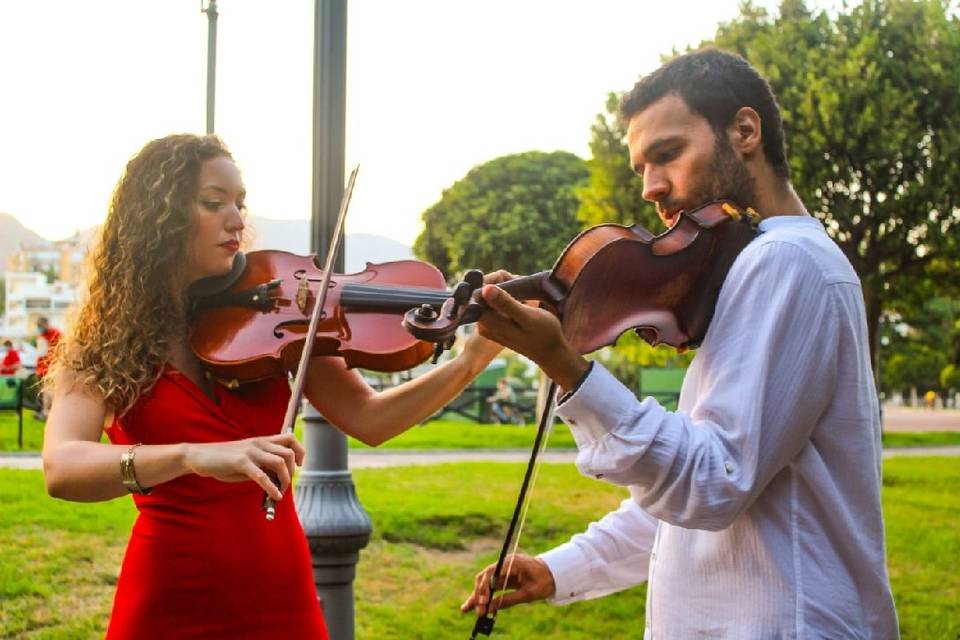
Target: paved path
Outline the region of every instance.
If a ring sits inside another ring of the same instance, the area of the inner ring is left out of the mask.
[[[905,432],[954,431],[960,431],[960,410],[952,409],[937,409],[933,410],[916,408],[885,406],[883,418],[884,422],[884,432]]]
[[[398,451],[384,450],[382,451],[351,451],[349,455],[351,468],[379,468],[395,466],[429,465],[445,463],[466,462],[526,462],[529,457],[529,450],[466,450]],[[905,447],[885,449],[883,454],[884,458],[898,456],[960,456],[960,446],[942,446],[938,447]],[[0,454],[0,468],[41,469],[41,460],[38,454]],[[559,463],[574,463],[575,451],[571,450],[560,451],[548,451],[543,458],[544,462]]]

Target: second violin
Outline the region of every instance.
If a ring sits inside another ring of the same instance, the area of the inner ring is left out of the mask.
[[[313,256],[300,256],[283,251],[255,251],[242,257],[228,286],[222,290],[196,297],[190,342],[194,351],[216,377],[230,386],[267,377],[296,369],[323,274]],[[438,308],[450,295],[440,271],[430,264],[412,259],[378,264],[368,264],[364,271],[352,274],[332,274],[313,352],[314,356],[334,355],[342,357],[349,366],[387,372],[406,370],[424,362],[434,350],[434,345],[412,337],[401,325],[401,314],[413,307]]]

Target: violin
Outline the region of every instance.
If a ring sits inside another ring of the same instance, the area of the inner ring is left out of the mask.
[[[579,353],[586,354],[615,343],[621,334],[632,329],[650,345],[666,344],[682,350],[698,346],[706,334],[724,280],[737,255],[757,235],[758,214],[728,201],[716,201],[680,214],[675,225],[658,236],[638,225],[600,224],[584,231],[566,246],[552,269],[496,285],[520,300],[534,300],[559,317],[565,337]],[[457,286],[438,314],[431,305],[411,310],[404,317],[404,326],[416,338],[449,347],[458,326],[478,320],[487,306],[479,295],[483,277],[468,273],[468,278]]]
[[[315,256],[301,256],[283,251],[268,250],[237,254],[232,272],[225,277],[201,281],[191,286],[191,334],[189,340],[193,351],[216,378],[230,388],[297,369],[313,310],[324,275]],[[434,345],[417,339],[402,328],[401,315],[412,308],[425,306],[438,309],[451,294],[440,271],[432,265],[411,259],[377,264],[368,263],[361,273],[331,275],[311,355],[342,357],[349,366],[384,372],[405,371],[425,361],[434,350]]]

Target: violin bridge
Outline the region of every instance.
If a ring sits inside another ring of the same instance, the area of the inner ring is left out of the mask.
[[[300,280],[296,294],[296,303],[299,309],[304,315],[308,314],[307,308],[310,296],[309,283],[309,279],[305,278]]]

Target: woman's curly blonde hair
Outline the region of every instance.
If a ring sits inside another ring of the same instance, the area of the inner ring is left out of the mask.
[[[44,385],[52,385],[62,368],[70,369],[79,385],[101,393],[108,407],[120,416],[131,408],[141,394],[151,388],[161,373],[171,337],[176,337],[178,327],[185,335],[187,322],[184,274],[192,210],[197,196],[201,166],[206,160],[220,156],[232,157],[222,141],[214,135],[178,134],[151,141],[130,160],[113,193],[106,220],[101,229],[97,245],[88,260],[87,294],[76,314],[72,327],[57,348]]]

